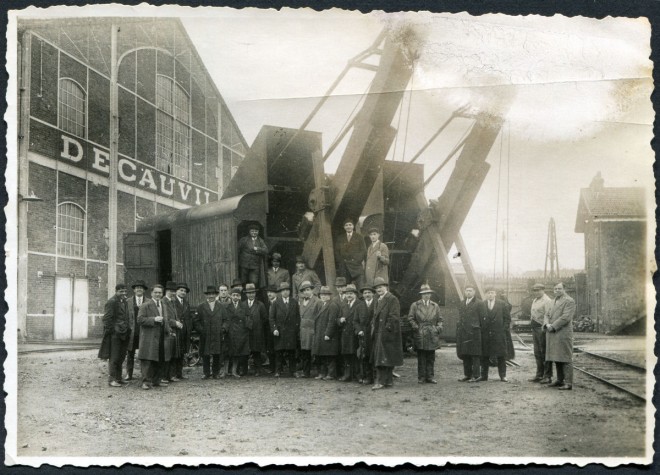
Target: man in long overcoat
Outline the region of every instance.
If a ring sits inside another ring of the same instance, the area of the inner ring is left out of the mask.
[[[303,282],[310,282],[313,286],[313,293],[318,296],[321,285],[321,281],[315,271],[306,267],[306,264],[302,256],[296,256],[296,271],[292,276],[292,294],[295,299],[300,299],[300,287]]]
[[[338,235],[335,240],[335,258],[337,259],[338,269],[337,275],[345,277],[348,283],[353,283],[360,287],[364,286],[364,262],[366,259],[367,252],[363,236],[354,230],[354,221],[350,218],[344,220],[344,228],[345,232]]]
[[[224,336],[228,330],[228,321],[227,317],[226,306],[217,301],[218,292],[215,286],[207,286],[205,293],[206,301],[198,306],[196,316],[194,322],[194,328],[199,333],[200,339],[200,353],[203,363],[203,379],[218,378],[222,366],[221,359],[223,352],[223,344]]]
[[[237,378],[247,374],[247,370],[248,358],[250,354],[250,331],[252,327],[252,319],[248,312],[247,305],[241,301],[242,291],[241,287],[233,287],[230,293],[231,301],[225,308],[227,313],[228,325],[229,347],[229,352],[232,362],[232,367],[231,374]]]
[[[264,304],[260,301],[256,299],[256,288],[253,283],[246,284],[245,293],[247,298],[244,303],[247,309],[248,316],[251,321],[252,326],[250,330],[250,336],[249,340],[250,348],[250,353],[252,357],[254,369],[254,375],[259,376],[261,372],[262,362],[262,353],[266,351],[266,330],[269,326],[268,315]]]
[[[268,359],[268,373],[275,373],[275,362],[274,337],[270,327],[270,321],[268,318],[268,324],[266,325],[265,332],[266,352]],[[267,315],[270,316],[270,309],[277,299],[278,287],[270,284],[267,288],[265,306]]]
[[[273,336],[276,364],[276,370],[275,377],[279,377],[283,370],[284,361],[286,360],[288,364],[290,374],[293,375],[296,369],[295,355],[298,343],[299,328],[300,322],[299,306],[297,301],[290,297],[290,285],[285,282],[280,284],[278,291],[279,295],[274,304],[272,304],[269,310],[269,316],[270,326]]]
[[[376,380],[372,389],[376,390],[393,385],[393,367],[403,365],[403,357],[400,324],[400,305],[397,298],[389,292],[388,283],[380,277],[374,280],[374,287],[379,297],[376,303],[372,325],[373,346],[372,357],[373,364],[376,368]]]
[[[532,382],[537,382],[543,384],[550,384],[552,381],[552,363],[546,360],[547,330],[543,327],[547,323],[546,319],[553,305],[553,301],[545,292],[545,284],[533,284],[532,290],[533,294],[533,299],[530,303],[529,308],[530,321],[533,339],[534,354],[536,362],[536,375],[528,381]]]
[[[358,305],[362,306],[363,310],[359,312],[358,319],[354,321],[355,331],[358,338],[358,360],[360,371],[359,378],[359,382],[363,384],[373,384],[374,370],[372,363],[370,363],[372,347],[372,337],[371,330],[375,305],[373,288],[366,286],[361,289],[363,300],[358,301]]]
[[[475,296],[475,290],[473,286],[469,285],[464,289],[465,298],[459,305],[459,318],[457,323],[456,336],[456,350],[458,358],[462,360],[463,366],[464,376],[458,380],[461,382],[475,382],[480,375],[480,361],[482,349],[481,328],[479,312],[478,310],[481,300]]]
[[[314,334],[314,341],[312,353],[318,360],[319,369],[319,373],[315,379],[332,380],[336,379],[336,361],[339,350],[338,328],[341,312],[339,304],[336,299],[332,298],[332,292],[328,286],[322,286],[320,290],[320,296],[322,303],[315,321]]]
[[[306,281],[300,285],[301,298],[299,299],[300,311],[300,346],[301,352],[302,372],[301,377],[310,378],[312,359],[312,351],[315,333],[315,322],[322,304],[320,299],[313,294],[314,285],[310,282]]]
[[[573,334],[572,323],[576,310],[575,301],[566,294],[563,283],[559,282],[554,287],[554,300],[545,322],[544,327],[547,333],[546,342],[546,361],[556,363],[557,380],[550,385],[562,390],[571,390],[573,382],[572,356],[573,352]]]
[[[509,382],[506,377],[507,335],[510,338],[509,328],[510,324],[510,313],[507,305],[504,301],[496,299],[496,289],[492,288],[486,288],[486,300],[479,303],[479,313],[481,328],[482,341],[481,374],[477,381],[488,381],[489,361],[491,357],[497,358],[498,373],[502,382]]]
[[[367,285],[373,285],[375,277],[381,277],[387,282],[389,279],[389,250],[386,244],[380,241],[380,233],[377,228],[373,227],[369,229],[368,234],[371,241],[367,248],[366,262],[365,267],[365,280]]]
[[[161,301],[164,289],[162,285],[157,284],[152,289],[151,294],[152,300],[145,302],[140,308],[138,314],[138,323],[140,327],[139,357],[142,375],[142,389],[148,390],[156,386],[161,386],[161,379],[166,376],[162,374],[165,368],[165,364],[169,361],[171,352],[169,347],[170,325],[171,316],[169,314],[172,310]]]
[[[430,299],[432,291],[429,285],[423,284],[420,290],[421,299],[413,303],[409,310],[408,318],[413,329],[415,337],[415,346],[417,354],[418,366],[418,383],[428,383],[437,384],[434,375],[435,352],[440,346],[440,337],[443,327],[442,325],[443,321],[438,304],[434,302]]]
[[[248,228],[250,234],[241,238],[238,244],[238,254],[240,278],[242,284],[249,282],[253,283],[258,288],[265,284],[261,279],[265,265],[265,260],[268,254],[268,248],[265,242],[259,235],[259,226],[256,224],[250,224]]]
[[[279,286],[282,282],[286,282],[290,283],[290,276],[288,270],[284,268],[280,267],[281,261],[281,254],[275,252],[272,254],[271,263],[272,265],[268,268],[267,275],[268,286],[274,285],[277,289]]]
[[[183,356],[180,352],[176,330],[184,325],[176,319],[176,306],[174,302],[176,298],[176,290],[177,286],[176,282],[171,281],[167,281],[165,287],[165,296],[161,300],[162,305],[167,309],[167,316],[170,329],[170,333],[165,335],[165,348],[168,354],[165,361],[161,363],[161,379],[160,384],[167,385],[173,381],[173,374],[171,368],[176,364],[176,360]]]
[[[357,321],[364,318],[362,313],[366,312],[366,308],[358,304],[357,293],[357,288],[352,284],[348,284],[345,289],[346,299],[340,320],[340,353],[342,357],[344,368],[342,377],[339,381],[349,382],[354,378],[358,378],[357,358],[358,340],[355,330],[355,325]]]
[[[110,346],[108,369],[108,384],[113,387],[122,387],[122,368],[123,362],[126,356],[129,339],[132,333],[131,328],[132,323],[129,317],[127,306],[126,297],[127,288],[125,284],[117,284],[115,287],[115,294],[109,298],[104,307],[103,325],[104,329],[104,338],[109,338]]]
[[[133,380],[135,353],[139,346],[140,325],[136,322],[140,306],[149,299],[144,295],[148,288],[147,284],[142,280],[138,280],[131,286],[134,295],[127,299],[127,309],[131,326],[131,335],[128,342],[126,362],[127,370],[127,380]]]
[[[170,380],[175,381],[186,379],[183,374],[184,357],[189,350],[192,327],[192,317],[189,304],[186,298],[189,289],[186,283],[176,283],[176,295],[172,301],[176,311],[176,323],[173,327],[176,337],[176,343],[177,347],[176,352],[177,356],[172,359],[170,366]]]

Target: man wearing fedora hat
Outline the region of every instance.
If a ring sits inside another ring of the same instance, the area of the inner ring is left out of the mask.
[[[264,304],[255,298],[257,289],[253,283],[246,284],[245,293],[247,298],[244,303],[247,308],[248,317],[251,321],[251,327],[249,337],[250,348],[254,371],[254,376],[259,376],[261,372],[262,362],[262,353],[266,351],[266,335],[269,324],[268,317]]]
[[[354,230],[355,224],[353,218],[345,218],[343,226],[345,232],[339,234],[335,240],[335,256],[338,266],[337,275],[344,277],[348,283],[354,283],[360,288],[364,283],[364,262],[367,256],[367,250],[363,236]]]
[[[314,287],[311,282],[306,281],[301,284],[300,288],[301,296],[299,300],[300,312],[300,352],[302,367],[302,377],[309,378],[311,373],[312,353],[314,338],[314,328],[316,319],[320,308],[322,304],[319,298],[313,294]]]
[[[530,317],[530,321],[533,339],[533,346],[536,363],[536,372],[534,377],[528,381],[533,382],[538,382],[542,384],[551,384],[553,373],[551,362],[546,362],[546,338],[547,334],[544,328],[544,320],[552,308],[553,301],[545,292],[545,284],[536,283],[532,287],[534,299],[531,304]]]
[[[186,283],[176,283],[175,295],[172,300],[175,308],[175,313],[176,323],[172,326],[176,336],[176,347],[175,354],[170,363],[170,370],[169,379],[174,382],[186,379],[183,375],[183,371],[184,355],[189,351],[190,338],[192,327],[192,318],[189,305],[186,296],[190,289]]]
[[[170,331],[165,336],[165,341],[164,348],[167,353],[165,361],[161,365],[161,384],[166,385],[173,381],[170,369],[172,365],[172,360],[178,357],[179,353],[175,329],[180,325],[176,318],[176,307],[174,301],[176,297],[177,284],[173,281],[167,281],[165,287],[165,295],[162,299],[162,304],[165,310],[165,314],[169,324]]]
[[[415,346],[417,354],[418,368],[418,383],[427,383],[438,384],[434,377],[435,352],[440,346],[440,335],[442,331],[442,326],[443,320],[440,314],[440,309],[437,303],[431,301],[431,295],[433,292],[428,284],[422,284],[420,291],[421,299],[413,303],[409,309],[408,318],[415,334]]]
[[[358,301],[357,305],[364,307],[358,314],[358,319],[354,321],[355,331],[358,338],[359,347],[358,348],[358,360],[360,372],[359,377],[359,381],[363,384],[373,384],[374,370],[372,363],[370,361],[370,357],[372,349],[372,320],[375,306],[374,295],[374,290],[370,286],[366,286],[360,289],[363,299]]]
[[[378,295],[373,320],[373,339],[372,362],[376,369],[376,380],[372,389],[377,390],[393,386],[393,367],[403,365],[403,357],[400,324],[400,305],[398,299],[389,292],[388,284],[383,278],[379,277],[374,280],[374,287]]]
[[[338,327],[338,321],[341,315],[341,311],[337,300],[332,298],[333,293],[328,286],[322,286],[320,290],[321,305],[316,318],[314,328],[314,337],[312,351],[312,355],[318,360],[319,373],[315,379],[332,380],[336,379],[336,360],[339,352]]]
[[[269,321],[274,343],[276,367],[275,377],[279,377],[283,372],[284,361],[287,361],[290,375],[294,375],[296,368],[295,353],[298,345],[300,318],[298,302],[294,299],[290,297],[290,285],[286,282],[282,282],[278,290],[279,295],[276,300],[271,306],[269,310]]]
[[[371,227],[368,231],[368,235],[371,241],[371,242],[367,248],[367,253],[365,269],[365,280],[368,285],[372,285],[375,278],[377,277],[381,277],[387,281],[389,277],[389,250],[386,244],[380,241],[380,233],[379,229],[375,227]]]
[[[196,316],[194,322],[194,327],[200,336],[200,353],[203,363],[203,379],[208,379],[212,377],[216,379],[219,377],[221,365],[221,356],[223,353],[223,348],[224,336],[228,329],[228,321],[225,305],[217,301],[218,290],[214,286],[207,286],[205,293],[206,301],[198,306]]]
[[[247,375],[248,358],[250,354],[250,331],[252,327],[252,322],[251,317],[248,313],[246,304],[241,301],[242,291],[241,287],[235,287],[230,291],[231,303],[226,306],[227,316],[229,324],[228,328],[229,344],[229,355],[231,359],[231,366],[228,366],[228,371],[231,367],[231,374],[236,378]]]
[[[261,288],[261,277],[265,268],[264,261],[268,254],[268,248],[265,242],[259,235],[260,225],[253,223],[248,226],[249,235],[241,238],[238,244],[239,267],[240,279],[243,284],[250,282],[254,284],[257,288]]]
[[[127,350],[126,365],[127,369],[126,374],[126,380],[133,380],[135,353],[139,346],[140,325],[136,322],[140,306],[149,299],[145,297],[145,293],[148,287],[146,283],[142,280],[138,280],[132,284],[133,295],[127,301],[127,309],[132,333],[129,339]]]
[[[271,265],[268,269],[267,274],[267,285],[274,285],[279,288],[280,283],[285,282],[290,283],[290,277],[289,273],[287,269],[281,267],[282,257],[280,253],[274,252],[271,257]]]
[[[313,292],[317,297],[321,286],[321,282],[316,272],[312,269],[308,269],[302,256],[296,256],[296,271],[292,276],[292,294],[294,298],[299,299],[300,297],[300,287],[303,282],[310,282],[313,286]]]
[[[115,294],[109,298],[104,307],[104,314],[102,319],[104,331],[104,340],[99,351],[99,358],[108,359],[108,384],[113,387],[121,387],[122,383],[122,365],[127,353],[127,348],[131,334],[131,321],[129,317],[126,301],[126,285],[120,283],[115,286]],[[106,351],[107,345],[109,341],[109,347]]]
[[[358,291],[354,284],[348,284],[345,289],[346,300],[343,311],[340,318],[340,352],[344,366],[343,371],[343,375],[339,380],[343,382],[351,382],[353,378],[357,379],[358,372],[356,355],[358,347],[358,340],[355,329],[357,322],[364,318],[362,313],[366,312],[366,307],[358,301],[357,297]]]

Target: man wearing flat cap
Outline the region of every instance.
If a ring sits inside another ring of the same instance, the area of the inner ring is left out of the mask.
[[[544,319],[549,313],[552,307],[553,301],[545,292],[545,288],[544,284],[537,283],[532,286],[532,290],[534,298],[531,304],[531,325],[533,340],[534,355],[536,362],[536,372],[534,377],[529,380],[531,382],[537,382],[543,384],[550,384],[552,379],[552,362],[545,362],[546,356],[546,338],[547,334],[544,328]]]
[[[128,313],[126,301],[127,288],[125,284],[117,284],[115,287],[115,294],[109,298],[104,307],[103,323],[104,333],[104,341],[99,352],[99,357],[103,359],[108,358],[108,384],[113,387],[122,387],[122,365],[126,356],[129,339],[131,332],[130,328],[131,324]],[[109,342],[109,348],[107,348],[107,342]]]
[[[310,378],[312,359],[312,353],[315,331],[315,322],[322,304],[318,297],[313,294],[314,287],[310,281],[304,281],[300,287],[300,296],[299,300],[300,312],[300,349],[302,368],[301,377]]]
[[[289,273],[287,269],[281,267],[281,263],[282,257],[280,253],[274,252],[271,258],[271,265],[268,269],[267,274],[267,285],[275,285],[277,289],[281,283],[284,282],[290,283],[290,277]]]
[[[367,256],[367,252],[363,236],[354,230],[354,219],[348,218],[344,220],[343,226],[345,231],[335,238],[335,256],[338,266],[337,275],[346,278],[347,283],[354,283],[359,288],[364,285],[364,262]]]
[[[379,229],[375,227],[371,227],[368,231],[368,235],[371,242],[367,248],[367,253],[365,271],[366,285],[373,285],[374,278],[380,277],[387,281],[389,277],[389,250],[386,244],[380,241],[380,233]]]
[[[279,296],[269,309],[269,321],[274,343],[276,367],[275,377],[279,377],[283,372],[284,362],[287,361],[290,375],[293,376],[296,370],[296,364],[295,355],[298,344],[300,320],[299,306],[297,301],[290,296],[290,286],[287,282],[282,282],[278,290]]]
[[[292,276],[292,294],[295,299],[300,299],[300,287],[303,282],[310,282],[313,286],[313,293],[318,296],[321,285],[321,282],[316,272],[312,269],[308,269],[302,256],[296,256],[296,271]]]
[[[131,287],[133,291],[133,295],[127,301],[127,309],[131,326],[131,335],[128,342],[126,363],[127,369],[127,380],[133,380],[135,353],[139,346],[139,342],[140,326],[137,322],[137,318],[140,306],[149,299],[144,296],[148,288],[147,284],[142,280],[137,280]]]
[[[262,288],[262,277],[265,261],[268,254],[268,248],[265,242],[259,235],[259,225],[253,223],[248,226],[249,235],[241,238],[238,243],[239,267],[240,279],[243,284],[250,282],[254,284],[258,288]]]

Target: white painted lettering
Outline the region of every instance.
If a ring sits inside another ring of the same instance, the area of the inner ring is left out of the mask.
[[[200,199],[200,191],[202,191],[198,188],[195,188],[196,196],[195,204],[198,205],[200,205],[201,204]]]
[[[157,187],[152,174],[150,170],[149,169],[145,169],[141,179],[138,183],[141,187],[145,187],[145,185],[149,188],[155,191],[157,190]]]
[[[169,179],[170,185],[169,189],[166,188],[166,181],[169,178],[162,174],[160,176],[160,189],[162,193],[168,196],[172,196],[173,195],[173,191],[174,179],[170,177]]]
[[[93,148],[94,154],[94,160],[92,166],[96,169],[103,172],[109,173],[109,154],[95,147]]]
[[[178,182],[181,194],[182,200],[187,200],[188,195],[192,188],[191,185],[183,183],[184,182]]]
[[[63,149],[61,153],[61,158],[65,158],[74,162],[79,162],[83,157],[83,149],[80,143],[76,140],[67,136],[63,135],[61,137],[63,141]],[[75,156],[72,152],[72,145],[75,151]]]
[[[118,172],[121,179],[128,182],[132,182],[136,180],[135,172],[136,170],[136,165],[129,160],[123,158],[119,160],[118,168]],[[131,171],[130,175],[126,173],[124,167],[127,166]]]
[[[206,202],[207,203],[209,203],[210,199],[210,195],[209,192],[205,191],[204,194],[205,194]]]

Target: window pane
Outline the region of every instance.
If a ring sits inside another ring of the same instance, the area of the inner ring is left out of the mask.
[[[190,120],[190,99],[183,89],[174,83],[173,79],[160,75],[157,78],[157,105],[159,110],[157,111],[156,164],[157,169],[186,180],[190,180],[191,156],[191,133],[189,124]]]
[[[57,250],[58,254],[73,257],[83,257],[84,243],[84,212],[80,207],[72,203],[63,203],[58,206]]]
[[[85,137],[85,96],[83,90],[73,81],[67,78],[60,80],[59,93],[59,107],[60,127],[65,131],[80,137]]]

